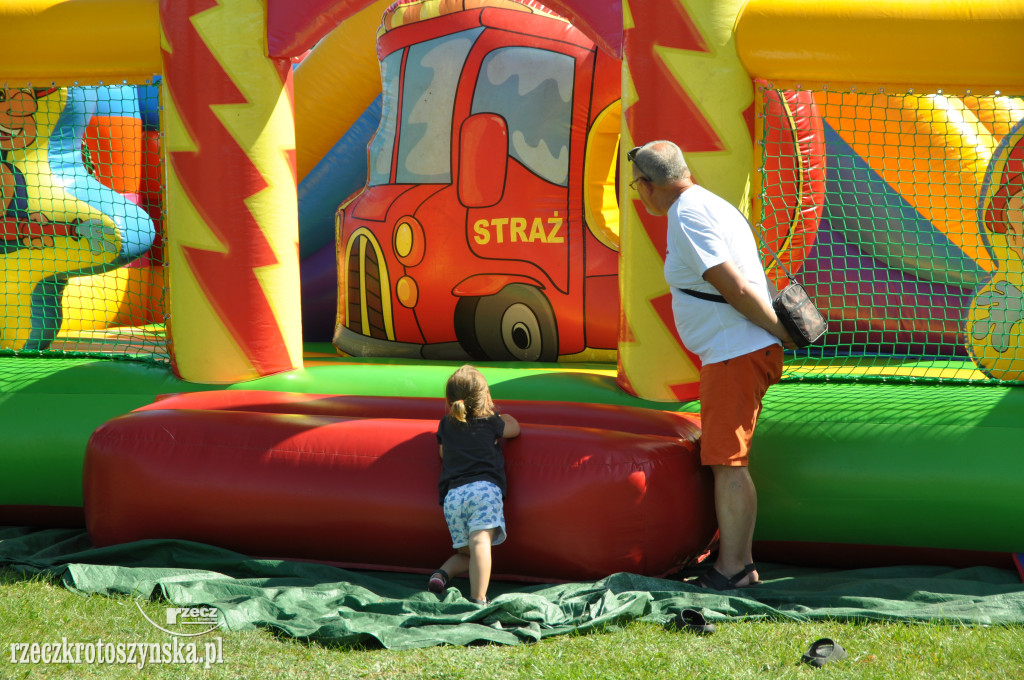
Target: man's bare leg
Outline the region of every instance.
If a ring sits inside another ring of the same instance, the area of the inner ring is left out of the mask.
[[[757,496],[755,486],[746,466],[711,466],[714,474],[716,511],[720,533],[718,557],[714,566],[717,571],[728,578],[735,576],[748,564],[752,563],[752,541],[757,511]],[[758,573],[754,571],[739,582],[738,586],[752,585],[758,581]]]

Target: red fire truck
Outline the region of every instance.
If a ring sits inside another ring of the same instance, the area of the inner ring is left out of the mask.
[[[566,21],[531,3],[494,0],[494,6],[446,12],[447,3],[425,1],[413,13],[394,7],[385,15],[378,41],[383,86],[381,123],[369,147],[368,185],[339,208],[336,218],[340,290],[335,346],[351,355],[444,359],[548,361],[570,358],[590,359],[615,350],[619,318],[617,173],[620,65]]]

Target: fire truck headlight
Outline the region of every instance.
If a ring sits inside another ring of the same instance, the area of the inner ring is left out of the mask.
[[[425,242],[424,231],[421,224],[412,215],[400,219],[395,228],[393,236],[393,249],[400,262],[407,267],[415,266],[422,261],[425,249]]]
[[[407,276],[403,276],[396,282],[396,294],[399,301],[402,305],[408,308],[413,308],[417,304],[418,298],[418,286],[413,278]]]

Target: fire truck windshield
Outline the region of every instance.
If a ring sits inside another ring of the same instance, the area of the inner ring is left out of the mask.
[[[556,185],[567,186],[569,175],[569,145],[571,126],[574,59],[570,56],[537,48],[513,46],[496,49],[484,58],[475,90],[472,113],[495,113],[507,120],[510,156],[543,179]]]
[[[391,184],[420,184],[451,183],[451,129],[456,90],[465,60],[473,44],[483,29],[476,28],[412,45],[404,50],[397,50],[382,61],[382,113],[381,122],[370,146],[370,185]],[[408,58],[402,75],[402,57],[407,50]],[[402,110],[398,111],[399,87],[401,91]],[[397,160],[392,181],[392,158]],[[397,158],[394,152],[396,140],[398,144]]]

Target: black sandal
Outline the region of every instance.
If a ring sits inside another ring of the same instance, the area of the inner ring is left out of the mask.
[[[714,633],[716,629],[715,625],[707,621],[701,612],[694,609],[684,609],[679,612],[668,622],[667,627],[672,630],[688,630],[699,635],[705,635]]]
[[[828,663],[846,658],[847,654],[846,650],[838,643],[829,638],[824,638],[816,640],[802,656],[801,661],[814,667],[821,667]]]
[[[428,589],[429,591],[439,595],[443,594],[449,586],[450,578],[447,572],[442,569],[437,569],[431,576],[428,582]]]
[[[701,588],[721,591],[739,588],[738,583],[750,574],[756,570],[755,564],[751,563],[745,566],[742,570],[730,578],[719,572],[713,567],[696,579],[695,584]],[[741,587],[750,587],[755,584]]]

